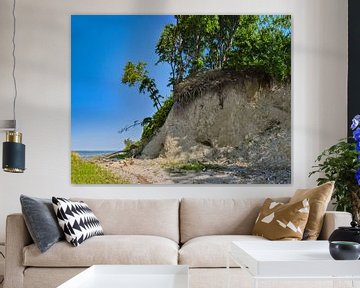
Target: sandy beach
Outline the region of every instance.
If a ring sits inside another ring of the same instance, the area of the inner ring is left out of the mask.
[[[169,162],[163,158],[151,159],[128,159],[124,160],[106,159],[98,159],[90,160],[103,168],[122,178],[127,179],[130,183],[139,184],[260,184],[279,183],[280,178],[287,182],[291,175],[290,170],[284,169],[266,169],[262,171],[258,169],[254,170],[240,165],[232,164],[224,166],[218,165],[216,169],[205,169],[201,171],[195,171],[173,168],[169,168]]]

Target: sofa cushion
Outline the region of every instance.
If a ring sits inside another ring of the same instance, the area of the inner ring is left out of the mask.
[[[75,248],[66,241],[57,242],[51,249],[42,254],[40,252],[34,244],[24,247],[23,254],[23,261],[25,266],[46,267],[86,267],[97,264],[141,264],[145,265],[152,264],[167,264],[176,265],[178,261],[178,244],[171,240],[163,237],[155,236],[127,235],[106,235],[102,236],[96,236],[86,241],[81,245]]]
[[[305,227],[309,216],[309,212],[310,208],[308,198],[295,203],[289,203],[285,204],[280,202],[277,202],[267,197],[260,211],[252,232],[253,235],[262,236],[270,240],[301,240],[303,236]]]
[[[105,235],[148,235],[161,236],[179,242],[179,199],[142,199],[138,200],[110,199],[85,199],[75,198],[74,200],[80,200],[85,202],[93,212],[99,220],[102,226]]]
[[[304,200],[305,198],[309,199],[310,207],[310,211],[308,221],[305,228],[306,236],[304,240],[316,240],[319,236],[323,225],[323,221],[326,210],[331,198],[334,188],[334,181],[330,181],[323,184],[314,188],[308,189],[298,189],[290,200],[290,203],[293,203]]]
[[[180,213],[180,220],[181,242],[184,243],[189,240],[196,237],[210,235],[250,235],[262,203],[263,205],[264,198],[258,199],[202,199],[186,198],[181,200]],[[287,203],[288,198],[276,199]]]
[[[230,247],[232,241],[269,241],[262,237],[249,235],[216,235],[214,236],[203,236],[191,239],[191,240],[185,243],[179,251],[179,264],[184,265],[188,265],[192,267],[200,268],[211,267],[215,268],[226,267],[227,263],[227,258]],[[229,265],[232,267],[239,267],[235,262],[231,260]]]
[[[64,232],[66,240],[74,246],[78,246],[88,239],[95,236],[103,235],[103,230],[101,226],[99,221],[91,210],[86,203],[78,201],[71,201],[67,199],[58,197],[52,197],[53,206],[60,226]]]
[[[45,252],[53,245],[57,242],[64,238],[64,234],[58,223],[53,207],[51,199],[43,199],[21,195],[20,200],[23,216],[27,227],[30,234],[34,242],[38,247],[41,252]]]

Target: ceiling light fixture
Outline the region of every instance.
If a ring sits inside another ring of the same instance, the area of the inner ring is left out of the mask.
[[[16,118],[16,110],[17,90],[17,86],[15,74],[16,68],[16,62],[15,51],[16,47],[15,43],[16,27],[16,15],[15,17],[16,0],[13,0],[12,14],[13,18],[12,52],[13,62],[12,76],[13,80],[14,88],[13,111],[13,120],[0,120],[0,130],[6,131],[6,139],[3,143],[3,156],[2,167],[5,172],[16,173],[23,173],[25,169],[25,146],[22,142],[22,133],[17,131]]]

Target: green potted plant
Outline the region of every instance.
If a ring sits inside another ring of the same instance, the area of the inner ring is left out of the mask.
[[[360,214],[360,115],[356,115],[352,122],[351,128],[353,131],[353,139],[356,141],[346,141],[349,139],[342,139],[336,144],[325,150],[317,157],[316,161],[317,165],[313,166],[314,170],[310,172],[309,176],[319,173],[320,175],[316,180],[319,185],[329,181],[335,181],[334,192],[332,196],[333,202],[337,211],[347,211],[353,214],[353,219],[359,223],[360,217],[359,212]]]

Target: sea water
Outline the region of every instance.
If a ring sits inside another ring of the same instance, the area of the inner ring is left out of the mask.
[[[84,159],[88,159],[94,157],[105,155],[106,155],[116,152],[114,151],[92,151],[86,150],[88,151],[73,151],[78,154],[79,154],[80,157]]]

